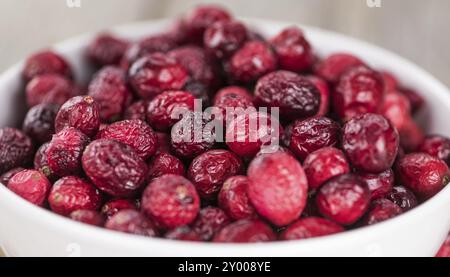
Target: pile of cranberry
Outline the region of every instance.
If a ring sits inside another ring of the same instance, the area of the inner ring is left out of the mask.
[[[328,235],[378,223],[402,214],[437,194],[449,183],[450,139],[440,136],[425,136],[412,117],[425,105],[423,99],[412,90],[402,87],[391,73],[377,71],[355,56],[339,52],[323,59],[316,56],[304,33],[298,27],[289,27],[268,41],[218,6],[200,6],[178,21],[169,31],[132,42],[107,34],[99,35],[86,50],[86,56],[97,70],[87,87],[76,85],[70,65],[59,55],[51,51],[39,52],[28,59],[23,70],[27,110],[22,129],[4,128],[0,129],[0,164],[1,182],[14,192],[32,203],[74,220],[117,231],[146,236],[182,240],[224,242],[257,242],[304,239]],[[185,129],[194,128],[193,120],[205,127],[209,119],[195,117],[193,112],[195,99],[201,99],[205,107],[214,106],[225,114],[226,108],[279,107],[279,132],[274,132],[272,124],[249,127],[249,118],[277,120],[270,115],[259,111],[234,118],[224,126],[227,134],[225,143],[216,142],[214,130],[204,132],[201,140],[179,140]],[[266,136],[279,133],[280,145],[268,153]],[[172,112],[180,107],[192,112],[175,120]],[[246,132],[228,132],[244,125]]]

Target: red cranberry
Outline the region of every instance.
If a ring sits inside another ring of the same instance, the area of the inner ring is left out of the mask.
[[[288,227],[280,236],[281,240],[298,240],[326,236],[342,232],[344,231],[344,228],[337,224],[331,221],[322,218],[316,217],[310,217],[308,218],[300,219]]]
[[[65,77],[72,78],[72,71],[69,65],[65,59],[59,55],[51,51],[43,51],[35,54],[26,60],[25,66],[22,73],[24,79],[28,81],[39,75],[50,74],[57,74]]]
[[[351,69],[342,75],[332,95],[333,97],[332,101],[334,109],[338,116],[345,121],[353,118],[353,117],[367,113],[378,113],[384,96],[384,84],[380,74],[365,66],[359,66]]]
[[[356,117],[344,125],[343,148],[352,165],[358,169],[370,173],[380,173],[392,167],[398,152],[399,146],[399,136],[397,130],[393,127],[389,121],[382,116],[373,114],[367,114]]]
[[[387,196],[386,198],[390,200],[394,203],[401,207],[404,212],[405,212],[414,208],[418,205],[418,201],[416,197],[413,192],[406,188],[402,186],[397,186],[392,189],[392,190]]]
[[[398,129],[398,130],[400,137],[400,144],[403,149],[408,153],[415,152],[422,143],[424,140],[425,136],[423,131],[413,119],[409,119],[411,120],[406,121],[404,126],[400,129]]]
[[[311,76],[307,76],[307,79],[316,86],[320,94],[321,103],[320,104],[319,110],[316,115],[317,116],[325,116],[329,113],[330,105],[330,92],[329,87],[326,81],[316,76],[310,75]]]
[[[418,112],[425,106],[425,102],[424,98],[415,91],[410,89],[402,88],[401,90],[400,88],[400,93],[407,97],[410,103],[412,112],[414,114]]]
[[[187,226],[183,226],[172,230],[166,233],[165,236],[166,239],[176,240],[187,241],[202,241],[200,235],[196,233],[193,229]]]
[[[51,184],[48,180],[45,175],[35,170],[24,170],[15,174],[9,181],[7,187],[12,191],[21,197],[33,204],[39,206],[44,206],[51,188]]]
[[[137,120],[146,121],[147,115],[146,116],[148,105],[148,101],[144,100],[140,100],[132,104],[125,110],[124,117],[125,120]]]
[[[230,56],[236,51],[240,48],[247,39],[247,30],[244,24],[240,22],[236,21],[219,21],[210,26],[206,31],[204,35],[204,45],[206,49],[213,53],[216,58],[221,59],[226,58]]]
[[[339,54],[334,54],[328,57],[322,61],[317,65],[315,69],[315,73],[327,81],[331,83],[336,83],[340,79],[341,75],[351,68],[354,67],[364,65],[364,63],[358,58],[349,54],[341,53],[337,53]]]
[[[318,150],[308,155],[304,162],[303,166],[307,177],[310,189],[317,189],[321,187],[324,183],[337,176],[345,174],[350,173],[350,167],[348,162],[344,154],[341,150],[334,148],[330,147],[326,147]]]
[[[440,249],[436,255],[437,258],[446,258],[450,257],[450,235],[449,235],[446,240],[443,244]]]
[[[107,229],[130,234],[149,237],[157,237],[158,233],[156,228],[152,221],[139,212],[134,210],[122,210],[117,213],[106,221],[105,228]]]
[[[157,96],[149,103],[147,111],[147,120],[151,126],[158,130],[164,131],[169,129],[180,119],[176,117],[187,111],[193,111],[195,98],[190,94],[186,92],[182,91],[167,91],[162,93]]]
[[[315,115],[319,111],[320,103],[320,93],[316,86],[304,77],[292,72],[286,71],[275,71],[258,80],[255,90],[255,101],[256,105],[266,107],[279,107],[280,111],[280,115],[283,119],[292,120],[309,117]]]
[[[203,241],[210,241],[219,230],[226,226],[231,222],[230,219],[224,211],[218,208],[214,207],[206,207],[201,210],[196,220],[193,225],[193,230],[201,237]]]
[[[179,159],[172,155],[168,153],[164,152],[160,152],[155,155],[152,159],[149,164],[149,173],[148,175],[150,180],[152,180],[163,175],[170,174],[184,176],[186,171],[183,163]]]
[[[143,184],[147,176],[147,167],[145,163],[131,147],[118,141],[107,139],[101,139],[93,142],[87,147],[82,156],[82,163],[84,171],[97,188],[115,197],[126,197],[131,195],[139,189]]]
[[[449,165],[450,165],[450,139],[447,138],[442,136],[429,136],[425,138],[425,139],[419,147],[417,152],[423,152],[435,157],[436,157],[444,161]]]
[[[105,220],[103,216],[99,213],[97,211],[87,210],[75,210],[77,211],[73,211],[70,215],[70,218],[75,221],[76,221],[90,225],[94,226],[103,227]]]
[[[184,90],[192,95],[196,99],[200,99],[202,102],[203,107],[207,107],[211,105],[210,102],[210,95],[213,93],[210,93],[214,90],[212,89],[203,83],[197,81],[193,81],[191,80],[184,86]]]
[[[214,237],[213,241],[219,243],[254,243],[274,241],[276,240],[276,236],[272,229],[268,225],[263,222],[259,220],[241,220],[233,223],[225,227],[218,232]]]
[[[366,173],[360,172],[356,174],[363,180],[367,185],[371,193],[371,200],[373,200],[386,197],[391,191],[394,185],[395,180],[394,177],[394,173],[392,169],[390,169],[378,174]]]
[[[72,176],[68,176],[57,181],[52,188],[48,200],[52,211],[61,215],[68,216],[74,211],[79,210],[98,210],[101,204],[102,198],[98,190],[93,185],[78,177]]]
[[[425,200],[430,198],[442,190],[450,181],[449,170],[446,163],[439,159],[424,153],[413,153],[401,158],[397,166],[398,175],[402,184],[413,191],[419,198]]]
[[[22,128],[24,132],[37,142],[41,144],[47,142],[51,140],[52,136],[55,132],[54,125],[55,118],[59,108],[57,105],[49,104],[40,104],[30,109],[27,113]]]
[[[26,164],[31,161],[33,153],[33,145],[31,140],[26,134],[19,130],[12,128],[7,127],[5,128],[0,128],[0,175],[16,167],[28,165]]]
[[[57,180],[58,176],[51,170],[48,164],[48,154],[47,152],[50,145],[50,141],[40,146],[35,155],[34,160],[34,168],[44,174],[49,180],[53,182]]]
[[[386,71],[382,71],[381,74],[385,84],[386,92],[388,93],[395,92],[397,89],[399,83],[395,76],[391,73]]]
[[[158,147],[157,153],[166,152],[166,153],[170,153],[171,152],[170,137],[168,134],[160,132],[157,132],[158,142]]]
[[[300,216],[306,204],[308,187],[307,178],[300,164],[297,160],[287,153],[278,152],[274,154],[263,155],[254,159],[251,163],[248,169],[248,175],[251,182],[248,183],[248,195],[252,203],[260,215],[266,218],[274,224],[278,226],[285,226],[291,223]]]
[[[233,153],[225,150],[211,150],[200,155],[193,160],[188,170],[188,177],[194,184],[200,195],[205,198],[211,198],[217,195],[226,179],[244,172],[244,167],[240,158]]]
[[[86,136],[92,137],[96,134],[99,128],[100,124],[99,108],[98,108],[97,104],[91,96],[77,96],[67,101],[60,109],[56,117],[55,122],[55,129],[57,133],[68,127],[73,127],[84,133]]]
[[[277,62],[276,57],[269,45],[261,41],[249,41],[242,46],[230,59],[227,71],[234,80],[244,83],[250,83],[255,81],[264,75],[275,70],[277,66]]]
[[[364,220],[364,225],[373,225],[387,220],[402,214],[402,209],[397,205],[389,200],[385,199],[378,199],[373,203],[371,208]]]
[[[251,107],[254,107],[253,98],[249,91],[244,88],[239,87],[235,86],[227,87],[220,90],[216,95],[214,99],[214,108],[221,114],[223,118],[224,126],[232,119],[227,117],[227,109],[232,109],[232,111],[241,108],[244,110]]]
[[[367,186],[357,175],[348,174],[339,176],[327,182],[319,191],[316,198],[316,204],[321,214],[326,217],[342,225],[351,225],[360,219],[368,209],[370,201],[370,192]]]
[[[87,53],[89,58],[94,64],[98,66],[117,65],[119,64],[126,51],[128,47],[128,42],[118,38],[110,34],[101,34],[95,38],[88,47]]]
[[[25,169],[21,167],[17,167],[17,168],[12,169],[6,172],[0,176],[0,183],[6,186],[7,186],[10,180],[15,174],[20,172],[24,170],[26,170]]]
[[[108,218],[110,218],[119,212],[123,210],[138,210],[137,200],[127,199],[113,199],[104,204],[101,209],[101,213]]]
[[[411,120],[411,108],[409,102],[407,98],[401,94],[396,92],[392,92],[385,95],[381,110],[381,114],[391,121],[394,127],[395,127],[399,130],[403,129],[406,124]]]
[[[61,105],[76,94],[76,91],[71,81],[59,75],[41,75],[32,79],[27,85],[25,91],[27,104],[30,108],[40,104],[50,104]]]
[[[218,197],[218,202],[220,207],[234,220],[249,219],[256,218],[256,212],[248,197],[247,192],[247,188],[250,181],[247,176],[234,176],[229,178],[225,181],[221,190]]]
[[[156,222],[160,227],[171,229],[192,223],[195,219],[200,209],[200,200],[193,184],[188,180],[181,176],[173,175],[164,175],[152,181],[145,190],[142,197],[142,211]]]

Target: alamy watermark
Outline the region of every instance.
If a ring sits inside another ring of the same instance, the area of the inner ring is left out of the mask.
[[[381,8],[382,6],[382,0],[366,0],[366,3],[369,8]]]
[[[66,0],[66,3],[67,7],[72,8],[81,8],[81,0]]]

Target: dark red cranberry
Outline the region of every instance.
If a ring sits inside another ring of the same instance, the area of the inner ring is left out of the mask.
[[[99,209],[101,204],[102,198],[99,191],[91,184],[81,178],[73,176],[68,176],[57,181],[52,188],[48,200],[50,207],[54,212],[68,217],[73,211],[80,210],[93,210],[95,211]]]
[[[50,145],[50,141],[40,146],[35,155],[34,160],[34,168],[44,174],[49,180],[53,182],[57,180],[58,176],[51,170],[48,164],[48,154],[47,152]]]
[[[424,140],[425,136],[423,131],[416,122],[412,119],[409,119],[411,120],[406,121],[404,125],[401,129],[398,129],[398,130],[400,137],[400,144],[403,149],[408,153],[415,152],[422,143]]]
[[[44,206],[51,188],[51,184],[45,175],[35,170],[24,170],[15,174],[9,181],[7,187],[16,194],[33,204],[39,206]]]
[[[450,257],[450,235],[449,235],[441,247],[436,255],[437,258],[446,258]]]
[[[254,107],[253,101],[253,97],[247,89],[235,86],[227,87],[220,90],[216,95],[214,99],[214,103],[213,104],[215,109],[217,109],[217,113],[221,115],[223,119],[225,125],[233,119],[233,117],[229,118],[227,116],[227,109],[231,109],[231,111],[235,111],[237,109],[241,109],[246,110],[247,108]]]
[[[378,174],[367,173],[361,172],[357,173],[361,180],[363,180],[367,185],[371,193],[371,200],[375,200],[377,199],[386,197],[392,190],[395,182],[394,173],[392,169],[390,169]]]
[[[0,175],[16,167],[23,166],[27,165],[32,159],[33,151],[33,145],[31,139],[24,133],[18,129],[6,127],[7,128],[0,128]]]
[[[324,79],[321,78],[316,76],[311,75],[306,77],[308,80],[316,86],[320,94],[320,101],[321,101],[320,105],[319,110],[316,115],[317,116],[325,116],[329,113],[330,105],[330,91],[329,87],[327,83]]]
[[[243,173],[244,169],[243,163],[237,155],[229,151],[223,150],[211,150],[200,155],[194,159],[189,168],[187,174],[189,179],[192,181],[200,195],[205,198],[209,199],[217,195],[226,179],[233,176]]]
[[[200,99],[202,102],[203,107],[207,107],[211,105],[210,102],[210,96],[212,93],[213,89],[212,89],[205,84],[197,81],[193,81],[191,80],[184,86],[184,90],[189,93],[193,95],[195,99]]]
[[[200,208],[200,200],[193,184],[188,180],[181,176],[173,175],[164,175],[152,181],[145,190],[143,194],[141,203],[143,212],[157,223],[159,227],[171,229],[192,223],[198,215]]]
[[[112,124],[107,127],[99,133],[99,138],[104,139],[112,139],[123,143],[133,148],[138,155],[144,160],[146,160],[155,154],[158,146],[158,138],[156,134],[150,126],[146,123],[142,121],[138,120],[124,120]]]
[[[170,154],[171,150],[170,135],[166,133],[158,132],[157,131],[158,143],[158,148],[157,153],[165,152]]]
[[[107,229],[130,234],[149,237],[157,237],[158,233],[156,228],[152,221],[139,212],[135,210],[122,210],[117,213],[106,221],[105,228]]]
[[[73,211],[70,215],[70,218],[75,221],[76,221],[90,225],[99,227],[103,227],[105,222],[105,219],[99,212],[90,210],[75,210],[77,211]]]
[[[256,243],[274,241],[276,240],[276,236],[270,226],[259,220],[241,220],[233,223],[225,227],[218,232],[214,237],[213,241],[219,243]]]
[[[25,64],[22,74],[25,80],[28,81],[39,75],[50,74],[57,74],[68,78],[72,78],[72,71],[69,65],[65,59],[59,55],[51,51],[45,51],[35,54],[28,58]]]
[[[384,95],[384,84],[380,74],[365,66],[359,66],[351,69],[342,75],[332,95],[332,102],[334,110],[341,119],[345,121],[353,118],[353,117],[367,113],[375,113],[379,112]]]
[[[288,227],[280,236],[280,240],[298,240],[326,236],[342,232],[345,231],[343,227],[329,220],[317,217],[310,217],[308,218],[300,219]]]
[[[250,181],[248,177],[244,176],[234,176],[227,179],[224,183],[219,193],[218,198],[219,207],[220,207],[234,220],[249,219],[256,218],[256,212],[248,197],[247,192],[248,185]]]
[[[358,169],[370,173],[380,173],[392,167],[397,155],[399,147],[399,135],[397,131],[387,119],[382,116],[373,114],[364,114],[366,115],[358,116],[346,123],[344,127],[343,142],[343,148],[352,165]]]
[[[59,107],[57,105],[49,104],[40,104],[30,109],[27,113],[22,128],[24,132],[37,142],[41,144],[47,142],[51,140],[52,136],[55,132],[54,123]]]
[[[401,207],[404,212],[408,211],[414,208],[418,205],[418,201],[416,197],[413,192],[406,188],[402,186],[395,186],[392,190],[387,196],[386,198],[390,200],[394,203]]]
[[[331,220],[342,225],[351,225],[360,219],[364,215],[368,208],[370,203],[370,191],[366,184],[358,177],[352,174],[348,174],[339,176],[329,181],[321,187],[316,197],[316,204],[321,214]]]
[[[402,209],[397,205],[389,200],[385,199],[379,199],[372,203],[371,208],[365,218],[363,224],[366,225],[373,225],[387,220],[402,214]]]
[[[440,159],[445,161],[449,166],[450,164],[450,139],[447,138],[442,136],[429,136],[425,138],[425,139],[419,147],[417,152],[423,152]]]
[[[412,112],[414,114],[420,111],[425,105],[426,104],[424,98],[419,94],[415,91],[410,89],[409,89],[404,88],[400,89],[400,92],[407,97],[410,103]]]
[[[163,175],[170,174],[184,176],[186,171],[183,162],[174,156],[166,152],[160,152],[155,155],[150,162],[148,167],[149,171],[148,175],[150,180],[152,180]]]
[[[28,83],[25,89],[26,97],[27,104],[30,108],[40,104],[50,104],[61,105],[76,94],[76,91],[71,81],[59,75],[50,75],[41,75],[34,78]]]
[[[0,176],[0,183],[6,186],[8,185],[9,181],[15,174],[20,172],[24,170],[26,170],[25,169],[21,167],[17,167],[17,168],[12,169],[6,172]]]
[[[99,107],[100,118],[105,122],[113,122],[121,118],[125,110],[131,101],[132,96],[127,86],[126,79],[125,80],[126,74],[122,69],[115,67],[108,66],[99,71],[89,85],[89,96],[93,97]]]
[[[146,121],[147,116],[146,115],[148,107],[148,101],[144,100],[139,100],[130,105],[125,111],[124,115],[124,119],[127,120],[137,120]]]
[[[328,57],[322,61],[317,65],[315,69],[315,73],[327,81],[331,83],[336,83],[340,79],[341,75],[351,68],[354,67],[364,65],[364,63],[358,58],[349,54],[341,53],[337,53],[339,54],[334,54]]]
[[[292,120],[309,117],[315,115],[319,110],[321,101],[320,98],[320,93],[317,87],[307,79],[295,73],[287,71],[275,71],[258,80],[255,90],[255,105],[262,107],[279,107],[281,117],[286,120]]]
[[[82,156],[82,163],[84,171],[97,188],[115,197],[126,197],[131,195],[141,188],[147,176],[147,167],[145,163],[131,147],[115,140],[105,139],[101,139],[95,141],[88,145]]]
[[[218,208],[214,207],[206,207],[201,210],[197,218],[192,227],[195,232],[201,237],[203,241],[210,241],[219,230],[228,225],[231,221],[227,214],[222,210]]]
[[[406,156],[399,160],[397,167],[398,175],[402,185],[412,190],[420,199],[425,200],[430,198],[442,190],[450,181],[449,170],[447,164],[441,160],[424,153],[413,153]]]
[[[167,91],[162,93],[157,96],[149,103],[147,111],[147,120],[152,127],[158,130],[165,131],[169,129],[181,118],[178,117],[188,111],[194,111],[194,103],[195,99],[194,96],[187,92],[181,91]]]
[[[138,210],[138,201],[131,199],[113,199],[104,204],[101,209],[101,213],[107,218],[110,218],[122,210]]]
[[[204,35],[204,45],[207,50],[214,54],[215,57],[219,59],[227,58],[240,48],[247,39],[247,30],[244,24],[238,21],[233,21],[219,21],[208,27]]]
[[[188,241],[202,241],[200,235],[196,233],[193,229],[187,226],[183,226],[172,230],[166,233],[164,237],[167,239],[175,240]]]
[[[262,41],[249,41],[242,46],[230,59],[227,70],[232,79],[244,83],[250,83],[256,81],[264,75],[275,70],[277,66],[277,62],[276,57],[269,45]]]
[[[317,189],[321,187],[324,183],[337,176],[345,174],[350,173],[350,166],[344,154],[341,150],[331,147],[325,147],[314,152],[308,155],[304,162],[303,166],[307,177],[310,189]]]
[[[90,60],[96,65],[100,67],[110,65],[118,65],[122,59],[129,45],[127,41],[118,38],[110,34],[104,34],[97,36],[90,44],[87,50],[87,54]]]
[[[395,76],[391,73],[386,71],[382,71],[381,73],[385,86],[387,94],[388,93],[396,92],[396,91],[398,87],[399,83]]]
[[[388,119],[390,120],[393,125],[398,130],[402,130],[407,123],[412,120],[411,118],[411,108],[409,102],[407,98],[401,94],[397,92],[392,92],[387,94],[384,98],[380,113]]]
[[[248,195],[253,205],[260,215],[264,217],[277,226],[285,226],[291,223],[300,216],[306,204],[307,198],[308,185],[306,176],[300,164],[297,160],[287,153],[278,152],[276,153],[259,156],[252,161],[248,169],[248,175],[251,182],[248,183]]]
[[[68,127],[73,127],[77,129],[86,135],[92,137],[96,134],[98,130],[100,125],[100,121],[99,108],[96,103],[94,99],[90,96],[77,96],[69,100],[63,105],[61,107],[56,117],[55,122],[55,131],[59,132]]]

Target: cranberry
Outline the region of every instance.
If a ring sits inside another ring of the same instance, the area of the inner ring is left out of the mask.
[[[22,130],[34,140],[39,143],[44,143],[51,140],[52,136],[55,132],[54,125],[54,121],[59,108],[57,105],[49,104],[42,104],[35,106],[28,111],[24,120]]]
[[[224,126],[226,126],[226,123],[232,120],[234,118],[227,118],[227,109],[233,109],[230,111],[234,111],[240,108],[244,110],[251,107],[254,107],[252,95],[244,88],[239,87],[235,86],[227,87],[220,90],[216,95],[214,99],[214,106],[217,111],[221,114],[223,118]]]
[[[93,142],[87,147],[82,156],[82,163],[84,171],[97,188],[115,197],[126,197],[131,195],[139,189],[143,184],[147,176],[147,167],[145,163],[131,147],[115,140],[105,139],[101,139]]]
[[[205,107],[210,105],[210,96],[212,93],[210,92],[214,91],[209,87],[203,83],[197,81],[193,81],[191,80],[184,86],[184,90],[189,93],[193,95],[195,99],[198,99],[202,101],[202,105]]]
[[[437,258],[446,258],[450,257],[450,235],[449,235],[441,247],[436,255]]]
[[[0,176],[0,183],[6,186],[7,186],[10,180],[15,174],[20,172],[24,170],[26,170],[25,169],[21,167],[17,167],[17,168],[12,169],[6,172]]]
[[[168,90],[179,90],[185,85],[188,79],[188,71],[174,59],[163,53],[154,53],[145,56],[135,61],[129,70],[128,77],[131,85],[141,98],[146,99],[151,99],[162,92]]]
[[[181,176],[173,175],[164,175],[152,181],[145,190],[142,197],[142,211],[156,222],[160,227],[171,229],[192,223],[195,219],[200,209],[200,200],[193,184],[188,180]]]
[[[341,150],[334,148],[330,147],[326,147],[318,150],[308,155],[304,162],[303,166],[307,177],[310,189],[317,189],[321,187],[324,183],[337,176],[345,174],[350,173],[350,167],[348,162],[344,154]]]
[[[132,96],[127,86],[125,72],[120,68],[108,66],[99,71],[89,85],[89,95],[96,101],[99,108],[100,118],[105,122],[113,122],[122,117],[122,115],[129,104]]]
[[[103,227],[105,220],[103,216],[99,213],[97,211],[87,210],[75,210],[77,211],[73,211],[70,215],[70,218],[75,221],[76,221],[90,225],[94,226]]]
[[[231,152],[224,150],[211,150],[200,155],[193,160],[188,170],[188,177],[194,184],[200,195],[205,198],[211,198],[217,195],[226,179],[244,172],[244,165],[238,156]]]
[[[449,166],[450,164],[450,139],[447,138],[442,136],[429,136],[425,138],[425,139],[419,147],[417,152],[423,152],[440,159],[445,161]]]
[[[381,72],[382,77],[385,84],[386,91],[388,94],[396,91],[399,83],[395,76],[391,73],[386,71],[382,71],[384,72]]]
[[[96,134],[99,128],[100,124],[99,108],[98,108],[97,104],[91,96],[77,96],[67,101],[60,109],[56,117],[55,122],[55,128],[56,132],[60,132],[67,127],[73,127],[84,133],[86,136],[92,137]]]
[[[392,189],[392,190],[387,196],[386,198],[390,200],[394,203],[401,207],[404,212],[405,212],[414,208],[418,205],[418,201],[416,197],[413,192],[412,192],[408,189],[402,186],[397,186]]]
[[[105,33],[98,36],[92,41],[88,47],[87,54],[89,58],[94,64],[98,66],[117,65],[119,64],[126,51],[128,47],[129,43],[110,34]]]
[[[166,152],[166,153],[170,153],[171,152],[170,137],[168,134],[160,132],[158,132],[157,134],[156,132],[158,139],[158,143],[159,149],[158,147],[157,153]]]
[[[343,53],[338,53],[330,56],[325,59],[318,64],[315,69],[315,73],[327,81],[331,83],[336,83],[340,78],[342,74],[353,67],[364,65],[364,63],[358,58],[352,55]]]
[[[43,51],[35,54],[26,60],[25,66],[22,73],[24,79],[28,81],[39,75],[50,74],[57,74],[65,77],[72,78],[72,71],[69,65],[65,59],[59,55],[51,51]]]
[[[256,105],[266,107],[279,107],[280,111],[280,115],[283,119],[292,120],[309,117],[315,115],[319,111],[320,103],[320,93],[316,86],[307,79],[295,73],[287,71],[275,71],[258,80],[255,90],[255,101]]]
[[[117,213],[106,221],[105,228],[107,229],[130,234],[149,237],[157,237],[158,233],[156,228],[152,221],[139,212],[134,210],[122,210]]]
[[[102,198],[98,190],[93,185],[78,177],[72,176],[68,176],[57,181],[52,188],[48,200],[52,211],[61,215],[68,216],[74,211],[79,210],[98,210],[101,204]]]
[[[166,233],[165,236],[166,239],[176,240],[187,241],[202,241],[200,235],[196,233],[193,229],[187,226],[183,226],[172,230]]]
[[[9,181],[7,187],[12,191],[21,197],[33,204],[39,206],[44,206],[51,188],[51,184],[45,175],[35,170],[24,170],[15,174]]]
[[[187,92],[181,91],[166,91],[157,96],[149,103],[147,111],[147,120],[151,126],[156,129],[164,131],[169,129],[179,120],[178,116],[188,111],[193,111],[195,98]]]
[[[402,184],[413,191],[419,198],[425,200],[430,198],[442,190],[450,181],[449,170],[446,163],[439,159],[424,153],[414,153],[404,156],[398,163],[397,168],[399,177]]]
[[[260,215],[266,218],[277,226],[285,226],[291,223],[300,216],[306,204],[308,187],[307,178],[300,164],[297,160],[287,153],[278,152],[274,154],[263,155],[254,159],[251,163],[248,169],[248,175],[251,182],[248,183],[248,195],[252,203]]]
[[[316,76],[310,75],[311,76],[307,76],[307,79],[316,86],[320,94],[321,103],[320,104],[319,110],[316,115],[317,116],[325,116],[329,113],[330,105],[330,92],[329,87],[327,83],[324,79],[321,78]]]
[[[242,46],[230,59],[227,71],[234,80],[244,83],[250,83],[255,81],[264,75],[275,70],[277,66],[277,62],[276,57],[269,45],[261,41],[249,41]]]
[[[322,218],[316,217],[310,217],[308,218],[300,219],[288,227],[280,236],[281,240],[298,240],[326,236],[342,232],[344,231],[344,228],[337,224],[331,221]]]
[[[193,225],[193,230],[201,237],[203,241],[210,241],[219,230],[226,226],[231,222],[230,219],[224,211],[218,208],[214,207],[206,207],[201,210],[196,220]]]
[[[348,174],[339,176],[329,181],[321,187],[316,197],[316,204],[321,214],[337,223],[344,225],[351,225],[360,219],[368,209],[370,201],[370,192],[366,184],[358,177],[352,174]]]
[[[373,114],[367,114],[356,117],[348,122],[344,125],[343,148],[352,165],[358,169],[370,173],[380,173],[392,167],[398,152],[399,146],[399,136],[397,130],[393,127],[389,121],[382,116]]]
[[[214,242],[223,243],[255,243],[272,241],[276,241],[276,236],[272,229],[268,225],[263,222],[259,220],[241,220],[233,223],[225,227],[218,232],[215,236],[213,240]]]
[[[149,164],[149,173],[148,175],[150,180],[152,180],[163,175],[170,174],[184,176],[186,171],[183,163],[179,159],[172,155],[168,153],[164,152],[160,152],[153,157]]]
[[[229,20],[231,21],[221,21],[217,22],[210,26],[206,31],[204,35],[204,45],[207,50],[213,53],[216,58],[221,59],[226,58],[230,56],[236,51],[240,48],[247,39],[247,30],[244,24],[241,23],[241,22]]]
[[[400,129],[398,130],[400,137],[400,144],[403,149],[408,153],[415,152],[422,143],[424,140],[425,136],[423,131],[413,119],[409,119],[411,120],[406,121],[404,126]]]
[[[122,210],[138,210],[138,204],[136,200],[128,199],[113,199],[104,204],[101,209],[101,213],[108,218],[110,218]]]
[[[384,96],[384,89],[385,91],[383,80],[379,74],[366,66],[359,66],[351,69],[342,75],[332,95],[333,96],[332,103],[335,111],[339,117],[345,121],[353,118],[353,117],[367,113],[378,113]]]
[[[415,91],[414,90],[402,88],[400,91],[403,95],[407,97],[410,103],[412,112],[414,114],[418,112],[425,106],[425,102],[424,98]]]
[[[394,177],[394,173],[392,169],[388,169],[382,173],[376,174],[359,172],[357,174],[360,178],[362,180],[366,183],[371,193],[371,199],[373,200],[386,197],[391,191],[394,185],[395,180]]]
[[[411,120],[411,108],[409,102],[407,98],[401,94],[397,92],[391,92],[386,95],[384,99],[380,113],[388,119],[389,119],[394,126],[399,130],[403,129],[406,124]]]
[[[371,208],[364,220],[364,224],[367,225],[373,225],[392,218],[402,214],[402,209],[397,205],[389,200],[385,199],[378,199],[373,203]]]
[[[57,180],[58,176],[50,169],[48,162],[48,154],[47,152],[50,145],[50,141],[40,146],[35,155],[34,160],[34,168],[44,174],[49,180],[53,182]]]
[[[25,91],[27,104],[30,108],[40,104],[50,104],[61,105],[76,94],[76,91],[72,82],[69,80],[59,75],[41,75],[32,79],[27,85]]]
[[[146,121],[146,116],[148,105],[148,101],[144,100],[139,100],[130,105],[125,111],[124,115],[124,119],[127,120],[137,120]]]
[[[247,192],[248,185],[250,181],[248,177],[244,176],[234,176],[227,179],[224,183],[218,197],[218,202],[220,207],[234,220],[249,219],[256,218],[256,212],[248,197]]]
[[[31,161],[33,153],[33,145],[31,139],[24,133],[18,129],[6,127],[7,128],[0,128],[0,175],[16,167],[28,165],[26,164]]]

